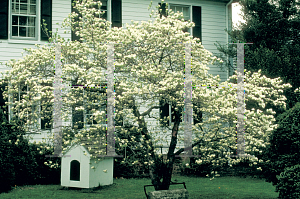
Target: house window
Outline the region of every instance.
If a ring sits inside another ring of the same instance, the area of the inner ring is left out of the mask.
[[[107,0],[103,0],[102,3],[102,5],[100,9],[101,11],[105,11],[105,13],[101,16],[100,17],[106,20],[109,20],[108,13],[110,17],[111,16],[110,20],[111,18],[112,27],[122,27],[122,1],[120,0],[111,0],[111,10],[108,6],[108,2]],[[73,7],[74,5],[75,7],[75,3],[72,3],[71,10],[76,13],[79,14],[77,18],[75,18],[75,21],[79,21],[79,17],[82,17],[81,13],[80,15],[78,11],[78,10]],[[78,36],[76,36],[75,31],[72,30],[72,41],[76,41],[75,40],[79,41],[80,37]],[[97,10],[97,7],[96,8]]]
[[[52,31],[52,0],[0,0],[0,17],[1,21],[0,26],[0,39],[6,39],[31,40],[47,40],[51,36],[49,31]],[[44,29],[39,24],[43,24],[43,20],[45,20],[47,31],[47,35]]]
[[[169,8],[167,9],[173,9],[171,10],[175,12],[182,12],[184,17],[184,20],[187,21],[189,20],[195,23],[195,27],[191,28],[193,29],[188,29],[184,30],[184,32],[188,32],[192,34],[193,36],[199,38],[201,42],[202,41],[201,24],[201,7],[197,6],[181,5],[169,4]],[[166,17],[168,15],[166,11],[166,5],[164,2],[163,4],[159,3],[161,11],[159,11],[160,15],[160,16],[164,16]],[[192,8],[192,12],[190,12],[190,8]],[[192,13],[192,18],[191,16]]]
[[[171,4],[169,8],[170,9],[174,11],[175,13],[178,12],[182,12],[184,17],[185,22],[186,21],[190,20],[190,13],[189,6],[173,5]]]
[[[94,125],[104,125],[106,124],[106,116],[104,116],[105,118],[102,118],[101,123],[98,124],[95,119],[93,115],[94,111],[106,112],[106,106],[107,108],[106,101],[106,88],[103,84],[101,88],[94,87],[96,88],[84,88],[83,92],[84,100],[82,105],[84,108],[84,110],[78,110],[74,107],[72,107],[72,120],[73,128],[80,129],[81,129],[85,126],[88,127]],[[80,104],[76,104],[75,106],[80,106]]]
[[[107,20],[107,1],[103,0],[101,1],[102,5],[100,9],[100,10],[106,12],[99,16],[99,17],[103,19]],[[74,12],[78,14],[79,15],[75,18],[75,22],[78,22],[80,17],[82,18],[82,16],[77,9],[74,8],[75,4],[76,6],[75,2],[73,2],[71,8],[72,12]],[[80,41],[80,36],[77,36],[75,33],[77,32],[72,30],[71,35],[72,42],[73,41]],[[77,27],[79,27],[78,23],[77,23],[74,28]],[[98,6],[95,6],[95,9],[98,9]]]
[[[186,21],[190,20],[190,7],[188,6],[171,5],[170,5],[170,8],[168,8],[172,10],[176,13],[177,12],[182,12],[184,17],[185,22]],[[187,29],[182,30],[185,32],[190,32],[191,34],[191,30],[187,28]]]
[[[171,105],[167,103],[163,104],[162,100],[161,102],[160,100],[160,119],[162,119],[166,118],[171,115],[171,117],[166,122],[162,121],[160,123],[161,125],[166,126],[171,126],[171,125],[175,120],[174,121],[175,116],[174,111],[176,110]],[[196,109],[194,111],[192,107],[193,114],[192,121],[193,124],[201,123],[203,121],[202,118],[202,112]],[[183,117],[181,121],[184,121],[184,119]],[[195,106],[195,104],[192,105]]]
[[[41,130],[51,129],[52,111],[53,106],[51,104],[51,96],[44,97],[38,102],[29,106],[22,106],[24,100],[25,101],[32,100],[37,95],[32,95],[30,92],[30,86],[26,85],[25,82],[21,82],[19,85],[18,91],[12,95],[13,99],[8,101],[15,102],[19,101],[21,106],[16,110],[19,116],[20,112],[20,107],[24,110],[27,117],[23,118],[23,121],[26,122],[26,118],[32,121],[37,120],[37,123],[30,125],[29,128],[34,129],[43,129]],[[47,90],[48,92],[52,86],[52,83],[41,83],[42,88],[46,89],[48,85],[49,86]],[[12,106],[7,106],[11,108],[8,109],[9,115],[9,121],[12,119],[13,115],[13,111],[11,110]],[[31,118],[29,118],[29,113],[31,114]],[[32,115],[37,112],[36,116]],[[46,92],[45,90],[42,92]]]
[[[160,119],[164,120],[169,116],[170,116],[168,120],[166,121],[160,121],[161,125],[166,126],[170,126],[175,120],[175,109],[171,104],[167,103],[163,103],[163,101],[160,101]]]
[[[21,38],[31,38],[35,39],[37,34],[36,33],[37,27],[36,29],[37,15],[37,4],[36,0],[11,0],[11,34],[12,38],[16,38],[14,37]]]
[[[70,180],[76,181],[80,181],[80,162],[76,160],[72,160],[70,163]]]
[[[106,112],[106,102],[103,103],[103,98],[106,97],[106,89],[94,88],[86,88],[85,91],[87,98],[90,101],[85,103],[85,112],[84,123],[88,126],[94,125],[97,124],[93,115],[93,110],[97,110],[101,112]],[[103,119],[100,124],[101,125],[105,125],[106,123],[106,118],[103,118]]]

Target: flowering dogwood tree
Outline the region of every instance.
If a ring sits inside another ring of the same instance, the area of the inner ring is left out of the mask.
[[[191,43],[192,67],[192,73],[193,91],[192,101],[194,112],[204,112],[203,121],[193,126],[192,132],[195,136],[192,146],[196,154],[201,154],[201,158],[196,161],[199,165],[205,162],[211,162],[216,165],[224,165],[229,159],[234,163],[240,160],[232,160],[230,156],[236,148],[236,89],[228,87],[228,82],[220,83],[220,78],[208,74],[208,65],[218,60],[201,45],[198,38],[192,38],[189,33],[182,31],[193,27],[193,23],[184,20],[182,13],[175,13],[169,10],[167,17],[160,17],[159,12],[152,10],[151,15],[154,19],[147,22],[134,22],[127,24],[125,29],[119,28],[109,28],[111,23],[101,18],[102,13],[95,5],[100,6],[100,2],[95,3],[90,0],[85,0],[76,3],[76,8],[84,17],[80,17],[74,12],[64,21],[64,26],[71,26],[82,41],[67,41],[56,34],[50,40],[50,44],[26,50],[27,54],[24,58],[16,62],[10,62],[6,65],[12,69],[5,75],[5,79],[10,81],[10,90],[3,93],[8,98],[9,94],[18,93],[27,84],[29,92],[25,92],[20,100],[16,99],[12,105],[18,117],[24,121],[25,125],[32,127],[37,123],[37,118],[51,115],[51,109],[43,108],[39,111],[33,111],[38,103],[42,107],[53,104],[54,99],[53,90],[54,73],[53,69],[55,50],[53,43],[61,42],[62,52],[62,81],[74,85],[99,85],[105,81],[107,43],[114,43],[115,61],[115,121],[118,134],[131,134],[120,125],[120,118],[127,118],[133,129],[141,133],[141,139],[137,140],[132,135],[130,140],[120,140],[117,135],[116,140],[122,147],[135,142],[139,153],[146,151],[146,162],[141,163],[148,165],[152,183],[156,190],[168,190],[170,185],[175,155],[179,155],[185,150],[177,148],[177,142],[183,140],[183,130],[182,121],[184,110],[185,43]],[[256,103],[263,108],[267,102],[280,106],[285,107],[283,90],[291,86],[282,83],[280,79],[270,79],[261,76],[260,72],[252,74],[247,71],[245,79],[246,106],[245,135],[245,153],[251,155],[261,151],[268,143],[268,134],[277,127],[273,123],[275,114],[271,109],[264,113],[258,109],[251,109],[250,103]],[[82,97],[83,87],[66,91],[63,96],[64,118],[67,120],[71,113],[69,107],[76,107],[76,110],[83,110],[86,105],[92,104],[93,100],[105,102],[105,95]],[[97,143],[97,137],[105,137],[105,129],[96,125],[89,129],[77,130],[70,126],[68,127],[73,132],[72,136],[66,135],[63,148],[72,143],[76,143],[80,138],[85,137]],[[173,124],[169,126],[162,125],[161,120],[154,110],[158,110],[166,103],[171,104],[173,108]],[[166,161],[156,151],[155,144],[161,141],[156,135],[163,132],[171,135]],[[93,119],[100,124],[106,113],[97,109],[92,109]],[[209,89],[201,87],[203,85],[220,85],[219,89]],[[139,160],[132,157],[128,159],[134,164],[140,164]],[[153,126],[148,123],[150,118],[155,119],[157,124]],[[253,162],[259,161],[256,157],[252,157]],[[98,154],[104,152],[99,149]],[[236,80],[236,75],[231,78]],[[143,107],[147,111],[141,111]],[[232,151],[228,152],[229,147]]]

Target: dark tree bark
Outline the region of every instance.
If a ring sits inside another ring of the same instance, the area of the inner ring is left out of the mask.
[[[175,118],[174,125],[172,129],[172,135],[168,153],[167,155],[167,159],[164,163],[163,157],[159,158],[154,152],[154,147],[145,122],[144,118],[140,118],[141,114],[140,113],[135,105],[135,101],[132,96],[129,106],[133,109],[133,113],[138,119],[138,125],[142,130],[141,134],[145,136],[146,143],[148,143],[149,147],[147,153],[151,154],[149,157],[149,162],[155,162],[149,166],[149,172],[152,184],[154,185],[155,190],[169,190],[172,175],[173,167],[175,160],[175,149],[177,144],[177,138],[180,121],[180,112],[175,110]],[[178,155],[185,150],[183,149],[176,153]],[[200,142],[195,143],[199,144]]]

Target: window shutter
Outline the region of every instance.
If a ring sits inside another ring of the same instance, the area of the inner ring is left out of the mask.
[[[0,17],[1,21],[0,26],[0,39],[8,39],[8,1],[10,0],[1,0],[0,3]]]
[[[202,43],[201,23],[201,7],[195,6],[193,6],[192,11],[193,19],[192,19],[195,24],[195,27],[193,29],[193,37],[195,37],[199,38]]]
[[[112,0],[111,3],[112,15],[111,13],[112,19],[112,27],[122,27],[122,4],[121,0]]]
[[[201,123],[203,121],[202,116],[202,112],[200,111],[194,110],[193,112],[197,115],[192,119],[194,120],[194,124]]]
[[[80,36],[76,36],[75,32],[77,32],[72,30],[71,33],[71,40],[74,41],[80,41]],[[83,17],[82,16],[77,9],[73,8],[73,4],[72,6],[73,3],[71,3],[71,12],[75,12],[75,13],[79,14],[77,18],[74,20],[78,20],[79,22],[79,17]],[[74,3],[74,7],[76,5],[75,1]]]
[[[169,104],[167,103],[164,104],[164,106],[162,101],[160,101],[160,119],[164,120],[166,116],[167,118],[169,115]],[[168,126],[169,124],[169,120],[166,121],[168,122],[161,122],[159,123],[165,126]]]
[[[167,17],[166,7],[166,3],[161,4],[160,2],[159,5],[161,10],[162,8],[162,11],[159,11],[160,17],[161,19],[162,16]]]
[[[72,118],[73,128],[78,129],[82,129],[84,126],[84,114],[83,110],[75,110],[75,107],[72,107]]]
[[[46,24],[47,24],[46,28],[48,29],[47,31],[50,37],[51,37],[49,31],[52,31],[52,0],[41,0],[41,25],[43,25],[43,19],[44,19]],[[41,26],[41,40],[46,41],[48,40],[48,36],[46,35]]]
[[[8,112],[8,106],[7,104],[5,108],[4,108],[6,100],[5,100],[3,96],[3,92],[5,91],[5,88],[7,85],[6,81],[5,83],[0,85],[0,108],[7,113],[4,114],[4,115],[7,121],[9,121]],[[0,117],[2,117],[1,115]]]

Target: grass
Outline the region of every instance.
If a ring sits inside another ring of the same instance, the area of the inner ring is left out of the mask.
[[[74,198],[87,199],[97,198],[122,199],[145,199],[146,197],[144,191],[144,185],[151,185],[151,180],[146,178],[141,179],[114,179],[113,185],[90,189],[65,188],[58,185],[37,185],[16,187],[8,193],[4,193],[0,194],[0,199],[17,198],[33,198],[62,199],[69,198],[76,199]],[[172,177],[172,181],[185,182],[188,191],[190,195],[190,199],[210,199],[208,198],[217,199],[255,199],[274,199],[278,197],[278,195],[271,183],[267,183],[263,179],[232,177],[219,177],[212,180],[209,178],[203,178],[180,176]],[[183,184],[171,185],[170,189],[184,188]],[[154,191],[154,187],[146,187],[147,194],[150,191]]]

